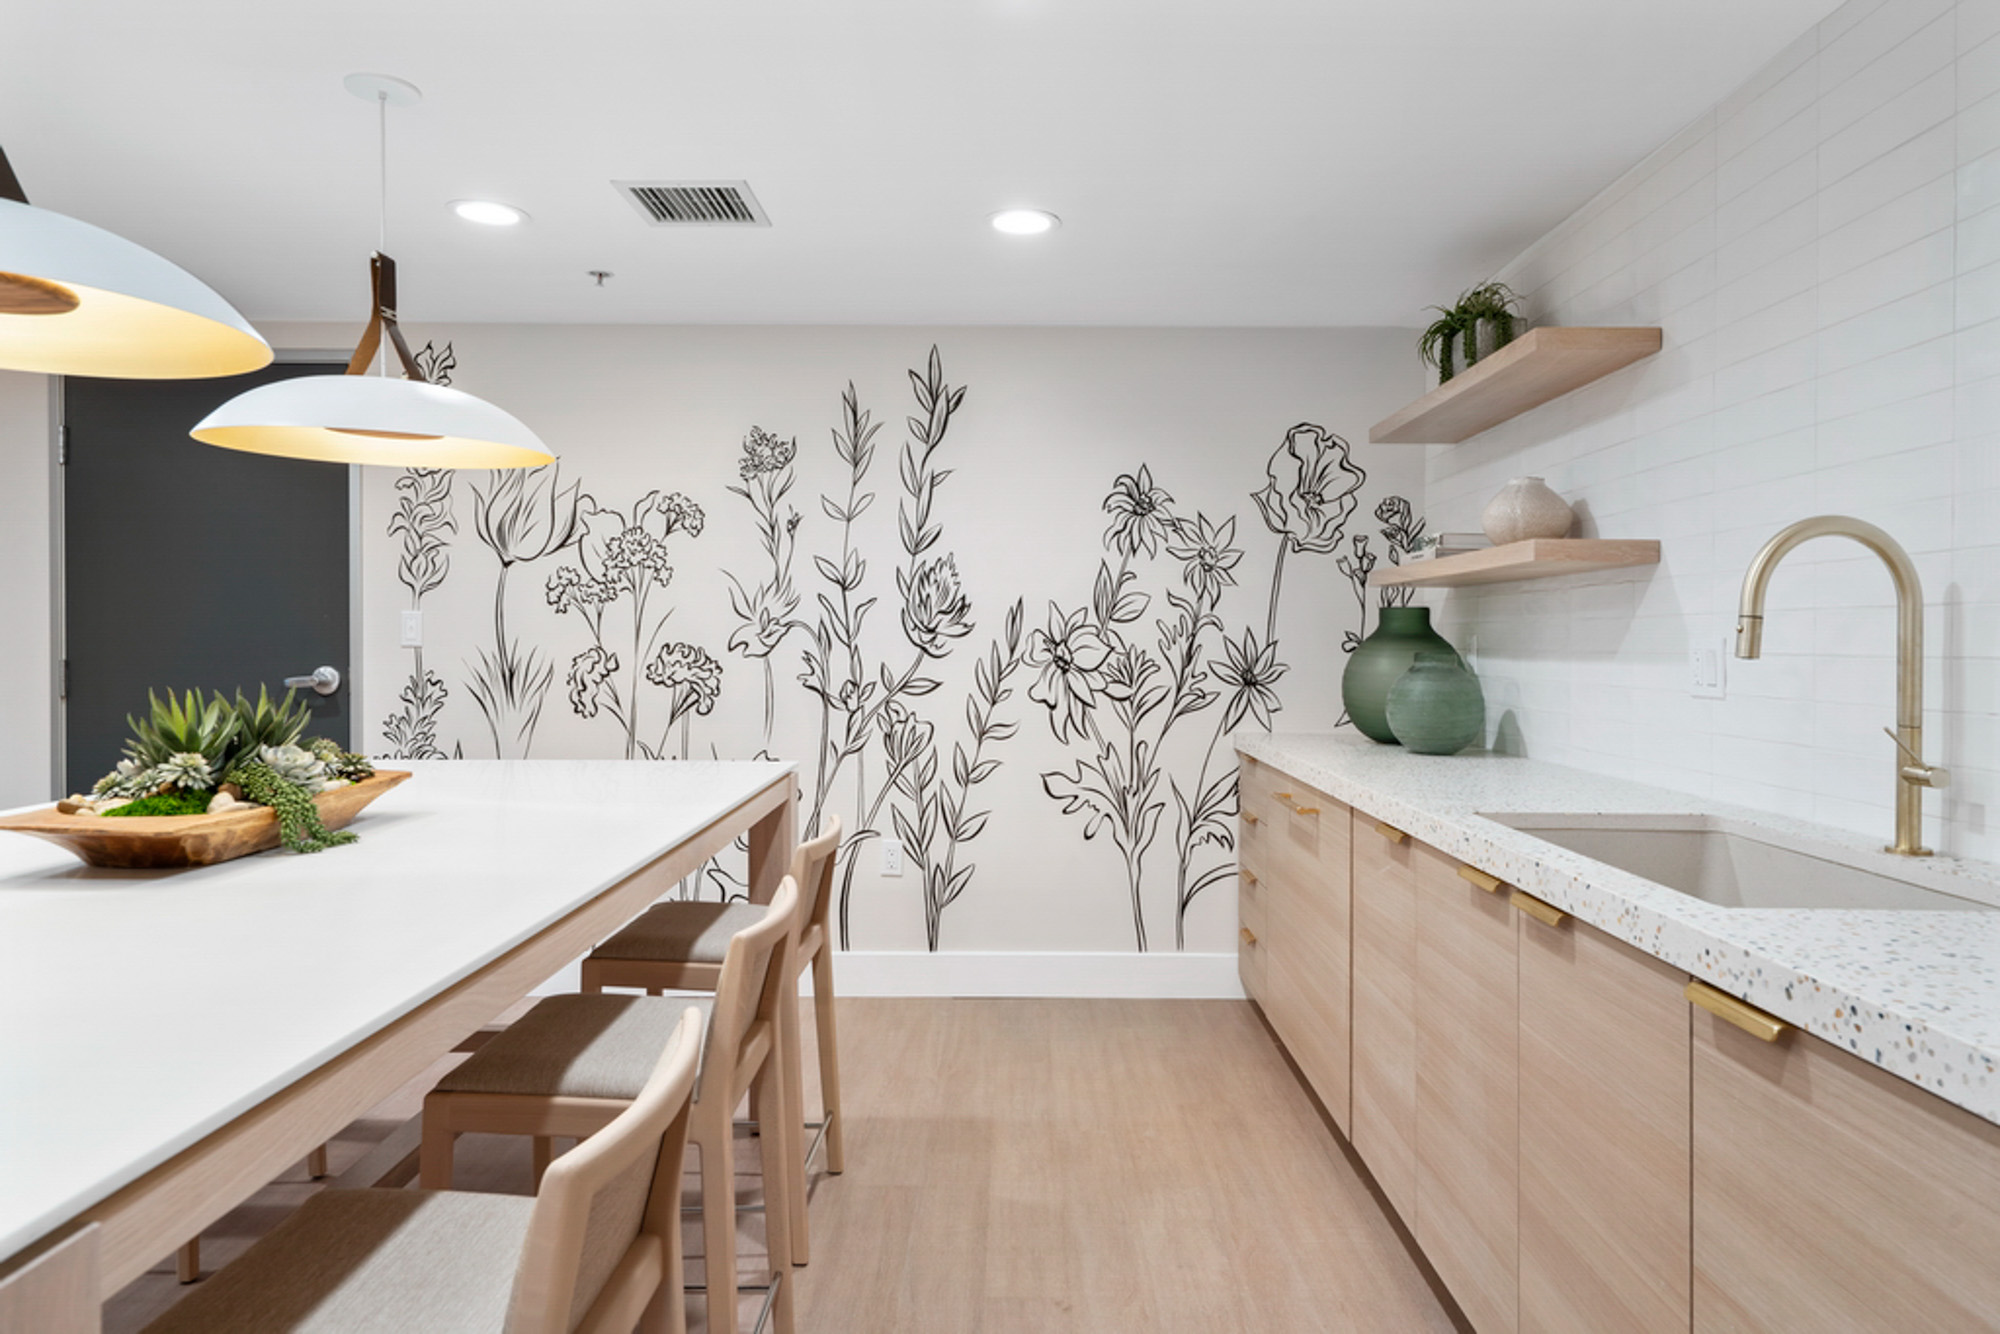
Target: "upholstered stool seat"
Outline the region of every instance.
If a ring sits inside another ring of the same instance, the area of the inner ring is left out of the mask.
[[[685,1010],[698,1010],[705,1030],[713,1008],[713,998],[565,994],[546,997],[437,1083],[439,1093],[522,1095],[628,1101],[637,1097]]]
[[[755,924],[762,917],[762,906],[746,903],[672,902],[657,904],[591,951],[595,959],[663,960],[720,965],[731,936]]]
[[[320,1334],[402,1334],[415,1329],[431,1334],[501,1334],[535,1203],[533,1198],[450,1192],[386,1190],[328,1190],[310,1199],[239,1260],[222,1268],[149,1327],[146,1334]],[[665,1037],[651,1052],[656,1064]]]

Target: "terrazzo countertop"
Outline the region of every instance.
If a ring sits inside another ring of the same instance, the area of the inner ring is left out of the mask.
[[[1482,754],[1430,758],[1342,733],[1307,735],[1238,734],[1235,749],[1572,914],[1610,934],[1984,1118],[2000,1124],[2000,912],[1736,908],[1711,905],[1486,818],[1480,812],[1517,813],[1708,815],[1753,824],[1782,836],[1836,846],[1864,868],[1991,904],[2000,904],[2000,866],[1939,857],[1921,860],[1892,856],[1874,839],[1611,777],[1527,759]]]

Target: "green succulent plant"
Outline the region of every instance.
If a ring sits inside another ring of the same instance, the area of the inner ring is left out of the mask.
[[[273,704],[267,688],[261,686],[255,705],[239,690],[231,707],[238,724],[239,736],[233,758],[254,759],[265,747],[283,747],[295,745],[311,718],[310,704],[297,697],[296,691],[288,690],[282,700]]]
[[[189,690],[183,700],[168,689],[164,699],[149,690],[150,713],[144,720],[127,715],[133,734],[124,747],[124,755],[142,769],[164,764],[179,755],[196,754],[207,760],[212,769],[220,770],[233,755],[240,724],[237,715],[219,694],[204,704],[199,691]]]

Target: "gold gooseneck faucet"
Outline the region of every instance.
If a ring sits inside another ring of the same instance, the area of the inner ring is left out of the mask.
[[[1897,728],[1885,730],[1897,744],[1895,842],[1886,850],[1907,856],[1929,856],[1931,851],[1922,846],[1922,789],[1944,787],[1948,771],[1923,762],[1923,599],[1918,572],[1905,549],[1883,529],[1852,517],[1825,515],[1800,520],[1775,535],[1752,560],[1742,585],[1735,654],[1741,660],[1761,657],[1764,601],[1769,580],[1780,561],[1799,544],[1823,536],[1843,536],[1858,542],[1880,557],[1889,569],[1897,594]]]

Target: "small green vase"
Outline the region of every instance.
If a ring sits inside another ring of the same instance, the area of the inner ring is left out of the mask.
[[[1391,686],[1385,711],[1393,733],[1409,752],[1446,756],[1457,753],[1482,735],[1484,722],[1483,693],[1475,676],[1454,652],[1418,651],[1410,668]]]
[[[1380,610],[1378,628],[1351,653],[1342,677],[1342,701],[1348,717],[1363,734],[1382,744],[1398,744],[1387,718],[1387,701],[1390,689],[1409,668],[1420,651],[1439,651],[1456,654],[1451,645],[1431,628],[1429,607],[1384,607]]]

